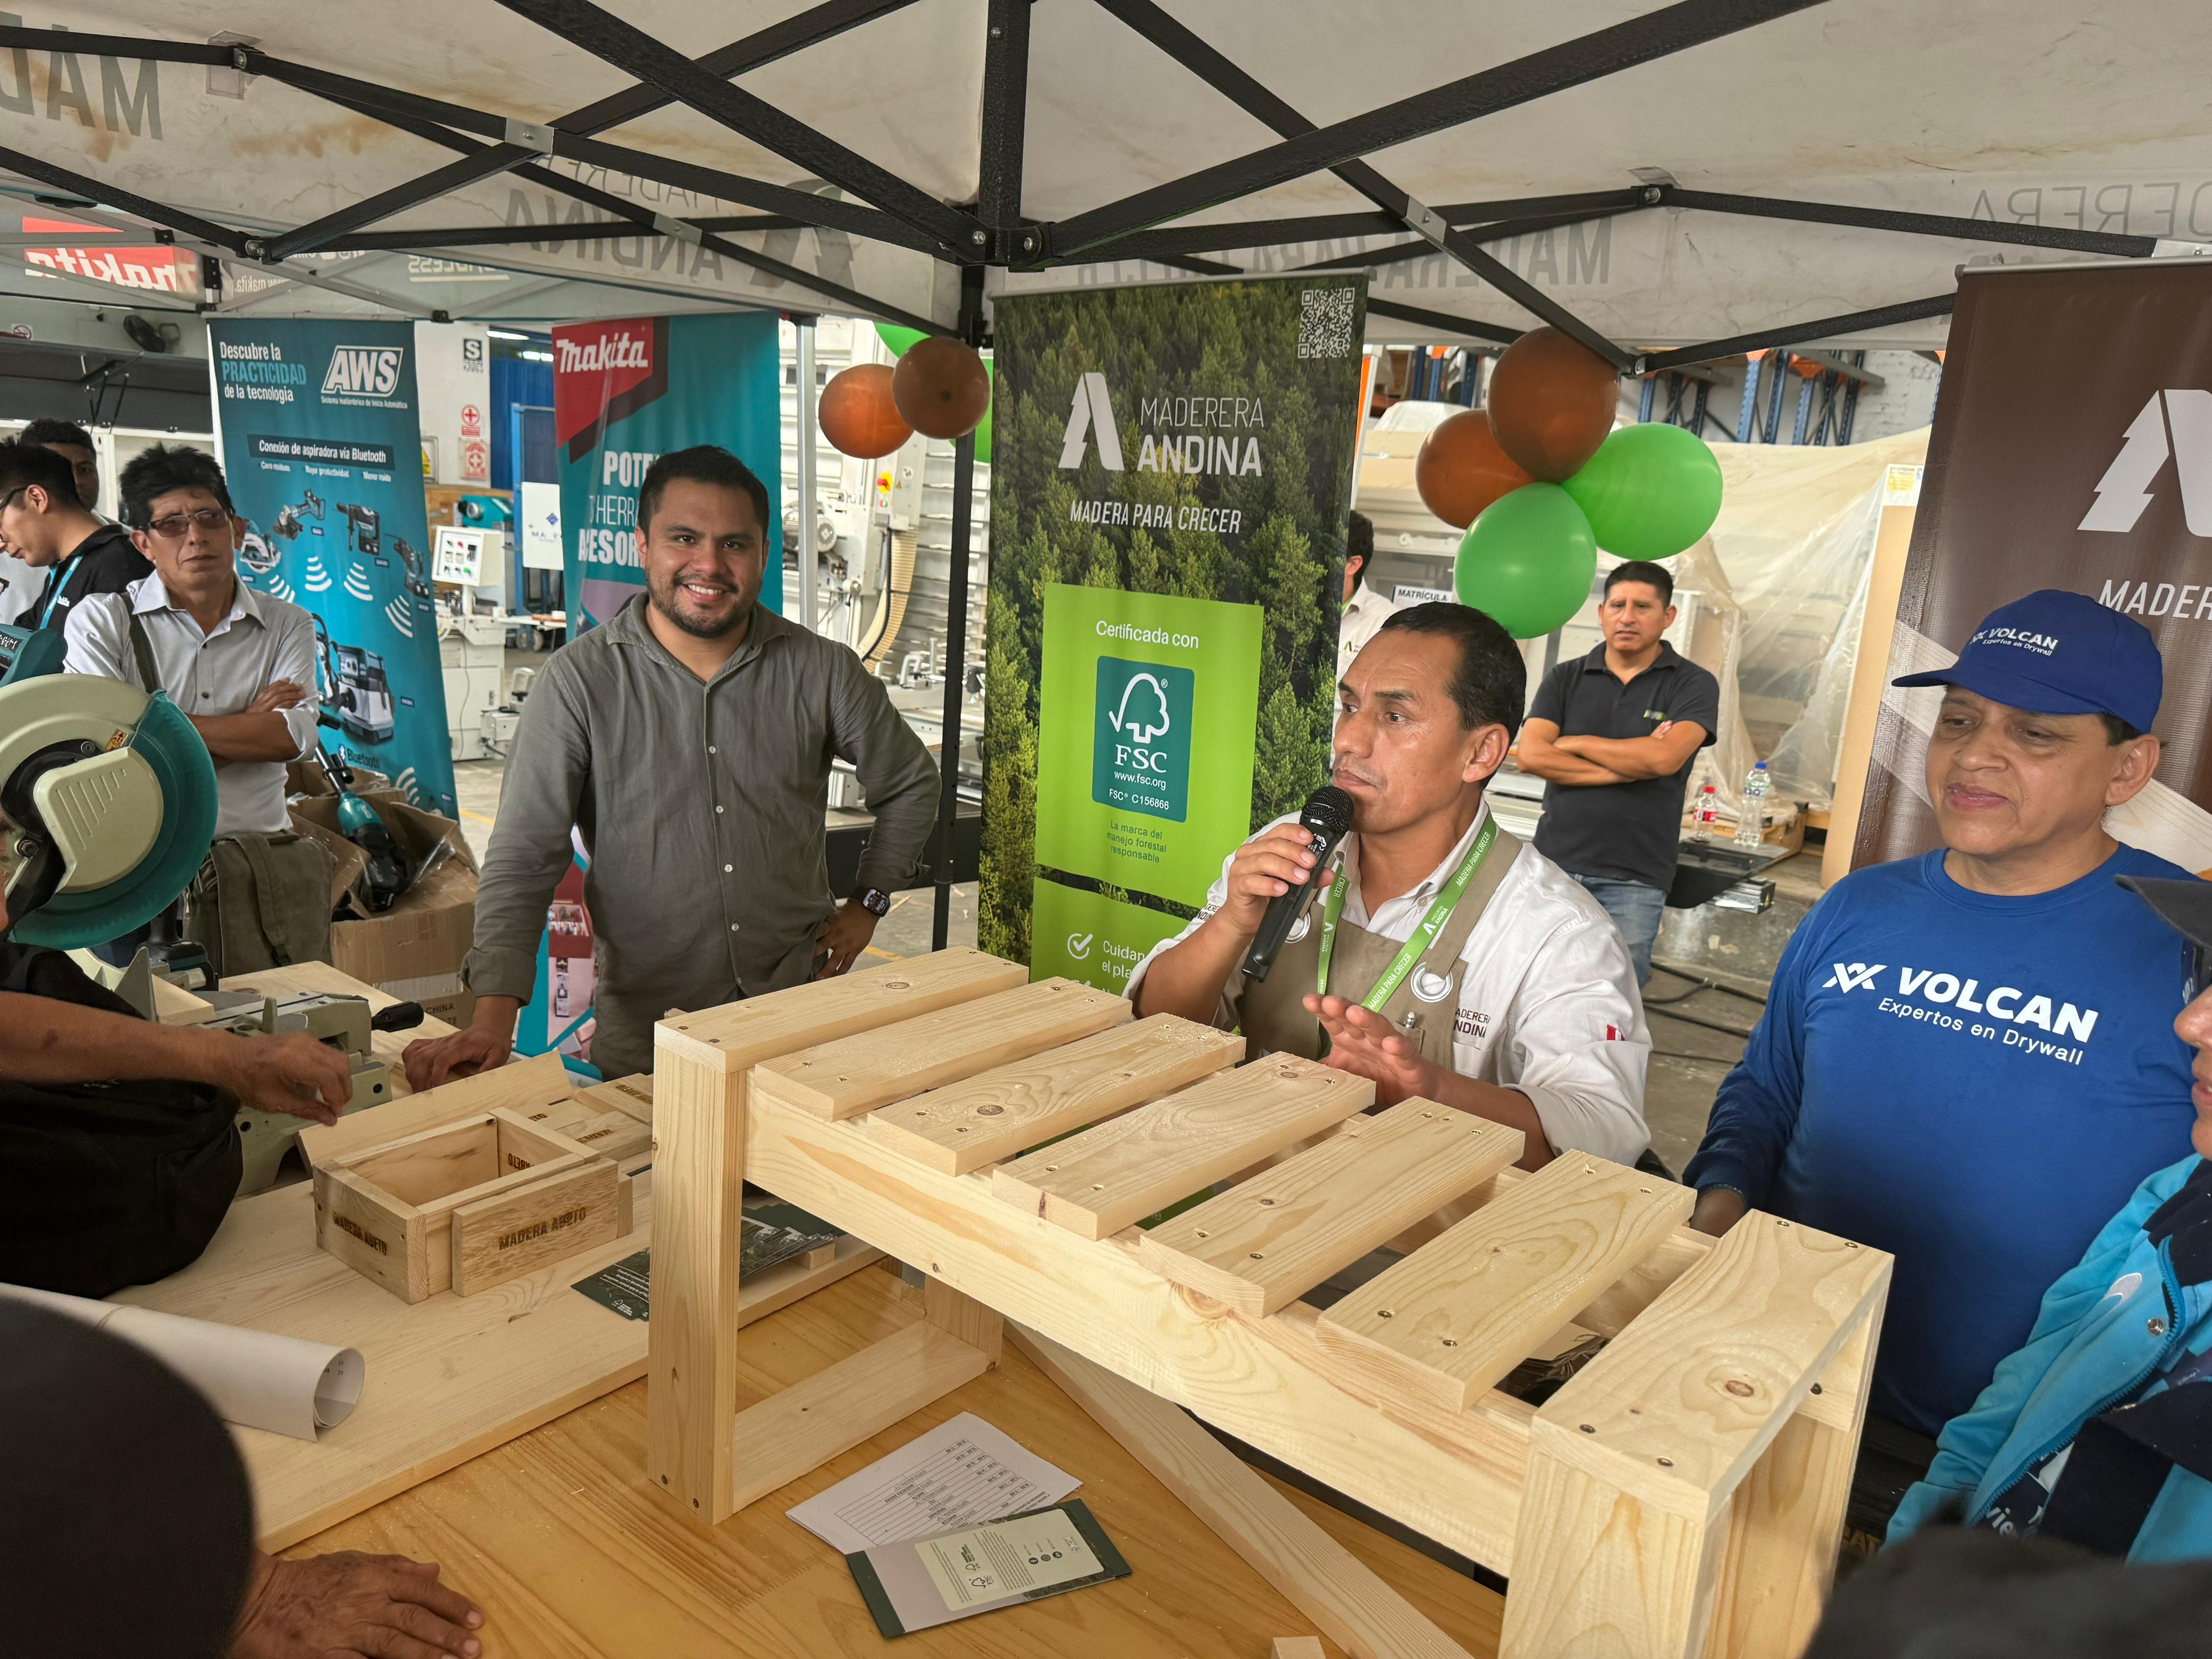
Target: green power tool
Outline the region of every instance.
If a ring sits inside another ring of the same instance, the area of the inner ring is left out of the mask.
[[[207,854],[214,836],[217,804],[214,766],[199,733],[167,697],[95,676],[16,671],[30,665],[19,653],[0,685],[0,890],[6,893],[10,939],[67,950],[110,940],[153,921],[185,890]]]

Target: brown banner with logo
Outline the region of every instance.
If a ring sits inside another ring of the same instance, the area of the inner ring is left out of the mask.
[[[2165,695],[2155,731],[2165,744],[2156,783],[2107,823],[2116,836],[2201,872],[2212,864],[2212,750],[2207,733],[2212,651],[2212,260],[2179,259],[2066,269],[1972,271],[1963,273],[1887,678],[1949,664],[1984,614],[2041,587],[2075,590],[2144,622],[2156,638],[2165,660]],[[1854,853],[1854,867],[1923,852],[1939,840],[1923,781],[1926,737],[1941,691],[1885,690]]]

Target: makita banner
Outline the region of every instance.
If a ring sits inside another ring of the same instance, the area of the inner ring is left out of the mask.
[[[1136,960],[1195,913],[1230,849],[1326,780],[1335,694],[1333,672],[1358,396],[1364,277],[1333,276],[1005,296],[998,305],[980,937],[984,949],[1029,963],[1035,976],[1065,975],[1119,991]]]
[[[2212,754],[2206,731],[2212,681],[2212,263],[2193,258],[2050,270],[2027,268],[1963,271],[1887,677],[1948,665],[1987,612],[2029,592],[2051,586],[2078,592],[2143,622],[2164,656],[2165,694],[2155,730],[2164,750],[2154,782],[2106,819],[2113,836],[2203,873],[2212,866]],[[1925,798],[1924,756],[1942,690],[1885,689],[1854,856],[1855,866],[1911,855],[1936,844],[1936,823]]]
[[[560,327],[554,331],[555,419],[564,535],[567,609],[577,630],[605,621],[643,585],[635,527],[636,490],[653,461],[662,453],[703,444],[719,445],[738,455],[767,485],[770,505],[764,605],[781,612],[782,596],[779,318],[769,312],[623,319]]]
[[[235,507],[250,526],[239,557],[243,580],[314,615],[324,746],[387,775],[418,805],[452,817],[456,810],[423,492],[412,325],[386,321],[216,319],[209,323],[223,464]]]

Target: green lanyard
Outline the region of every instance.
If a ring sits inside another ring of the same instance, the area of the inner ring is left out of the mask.
[[[1460,866],[1434,900],[1419,926],[1361,1003],[1371,1012],[1380,1012],[1445,926],[1468,884],[1491,850],[1498,833],[1495,818],[1488,818]],[[1334,939],[1345,900],[1346,884],[1340,868],[1326,896],[1318,955],[1317,994],[1326,994]]]

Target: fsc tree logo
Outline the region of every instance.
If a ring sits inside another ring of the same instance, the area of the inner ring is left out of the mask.
[[[1103,656],[1097,659],[1094,718],[1092,799],[1117,810],[1183,822],[1188,811],[1192,714],[1196,678],[1192,669]]]

